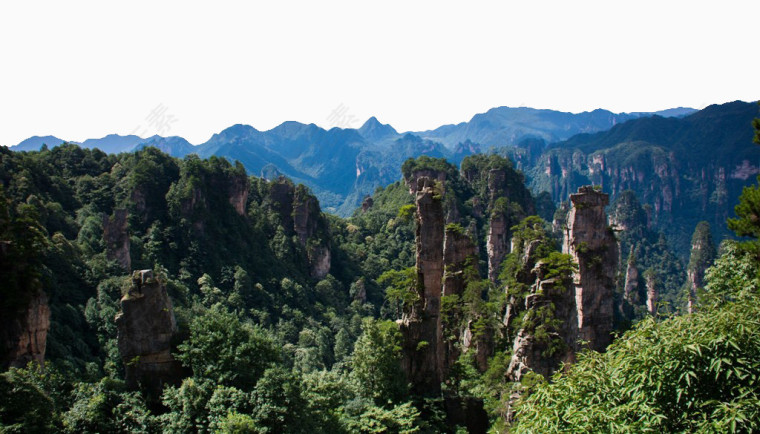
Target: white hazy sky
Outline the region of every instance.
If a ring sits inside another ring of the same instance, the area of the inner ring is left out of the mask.
[[[117,133],[180,135],[197,145],[231,124],[244,123],[264,131],[286,121],[358,127],[372,114],[401,131],[430,129],[446,123],[458,123],[495,106],[526,106],[576,112],[604,108],[614,111],[650,111],[679,106],[700,108],[713,103],[760,99],[758,45],[760,1],[491,1],[279,1],[255,2],[135,1],[121,2],[77,1],[3,2],[0,8],[0,145],[13,145],[32,135],[52,135],[75,141]],[[157,106],[175,122],[161,125],[145,120]],[[330,118],[337,108],[343,116]]]

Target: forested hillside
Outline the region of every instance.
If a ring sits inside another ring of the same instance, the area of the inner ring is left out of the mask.
[[[563,201],[580,186],[590,184],[600,185],[615,198],[627,190],[633,190],[644,208],[649,227],[663,232],[682,260],[686,261],[692,232],[697,223],[704,220],[710,224],[718,240],[731,236],[724,223],[733,215],[733,208],[743,187],[751,185],[760,170],[760,148],[748,146],[752,139],[752,120],[760,114],[757,103],[734,102],[712,106],[681,118],[654,116],[631,120],[614,126],[610,130],[589,134],[581,134],[553,144],[538,140],[529,140],[518,146],[503,148],[500,153],[510,156],[525,173],[532,190],[549,192],[554,201]]]
[[[0,427],[7,432],[421,432],[549,431],[580,427],[592,430],[757,430],[758,413],[756,348],[760,327],[742,305],[757,304],[758,264],[756,242],[725,244],[712,269],[715,252],[707,223],[685,229],[694,233],[689,263],[679,260],[665,236],[657,232],[635,192],[621,192],[613,201],[603,188],[584,186],[566,197],[567,204],[557,209],[549,196],[530,194],[524,175],[508,159],[495,155],[467,156],[458,166],[430,155],[404,161],[394,184],[378,189],[347,219],[325,213],[310,189],[277,175],[270,180],[248,176],[244,166],[218,157],[177,159],[151,147],[118,156],[66,144],[30,153],[0,149],[0,296],[0,362]],[[732,227],[739,235],[757,237],[756,189],[746,191]],[[417,137],[404,137],[394,143],[418,146]]]

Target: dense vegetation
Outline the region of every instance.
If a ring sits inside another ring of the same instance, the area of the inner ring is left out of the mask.
[[[739,235],[752,237],[745,242],[726,241],[722,244],[721,253],[706,275],[706,287],[698,295],[698,311],[692,314],[669,317],[661,321],[651,318],[643,320],[613,343],[604,354],[587,352],[566,372],[557,373],[551,381],[527,385],[528,391],[517,405],[514,432],[563,432],[568,430],[592,432],[755,432],[760,430],[760,362],[760,324],[758,320],[760,301],[760,260],[759,251],[760,187],[746,187],[736,208],[737,218],[729,219],[729,227]],[[710,240],[703,224],[694,234],[694,241]],[[694,256],[690,268],[713,253],[708,250]]]
[[[154,431],[160,427],[168,431],[345,432],[421,427],[420,411],[399,383],[394,325],[379,319],[385,298],[375,280],[386,269],[413,266],[413,222],[397,213],[411,199],[400,183],[377,191],[374,208],[348,221],[316,213],[314,233],[304,246],[293,231],[292,210],[284,210],[275,193],[290,181],[248,178],[241,166],[216,158],[203,160],[191,155],[180,161],[149,147],[133,154],[108,155],[69,144],[40,152],[16,153],[1,149],[0,232],[7,247],[3,249],[2,319],[11,320],[27,299],[43,288],[49,296],[52,313],[45,369],[12,369],[0,377],[0,421],[4,431],[129,432]],[[129,273],[110,256],[103,230],[119,209],[128,210],[131,268],[152,268],[172,297],[180,334],[174,353],[191,374],[178,387],[168,387],[159,402],[146,401],[139,392],[126,389],[123,365],[117,349],[114,317],[120,309],[119,300],[129,286]],[[317,280],[308,273],[309,247],[321,244],[332,246],[334,274]],[[229,200],[241,180],[250,187],[244,215],[240,215]],[[310,193],[301,186],[290,186],[294,203],[309,203]]]
[[[535,257],[558,282],[568,283],[575,268],[570,256],[558,253],[558,237],[544,219],[555,213],[551,196],[532,197],[510,161],[490,154],[464,158],[460,170],[441,159],[423,157],[401,165],[405,178],[422,169],[447,173],[443,209],[458,222],[445,230],[471,235],[482,254],[491,215],[503,214],[517,247],[505,258],[497,284],[487,279],[486,261],[469,261],[461,271],[466,287],[461,295],[440,300],[447,330],[470,330],[474,342],[489,342],[494,351],[481,361],[475,351],[462,352],[439,396],[412,394],[401,369],[402,336],[395,321],[413,301],[415,208],[408,186],[400,181],[376,190],[370,202],[348,219],[322,214],[310,190],[281,177],[270,181],[248,176],[241,164],[214,157],[204,160],[192,154],[179,161],[151,147],[116,156],[67,144],[37,152],[15,153],[0,147],[0,297],[0,321],[12,321],[29,300],[44,290],[49,300],[52,317],[44,367],[11,368],[0,375],[0,429],[4,432],[452,432],[464,428],[450,424],[445,411],[448,398],[483,402],[495,430],[504,429],[515,389],[524,391],[515,413],[517,432],[661,430],[756,430],[760,403],[756,395],[760,328],[756,320],[760,269],[757,242],[725,244],[698,299],[697,314],[668,317],[675,309],[661,309],[665,318],[647,318],[622,335],[605,354],[585,353],[568,372],[557,374],[550,383],[530,374],[519,384],[510,384],[504,374],[511,355],[509,344],[519,328],[529,328],[553,353],[562,345],[555,336],[554,305],[527,313],[507,327],[503,321],[508,304],[521,305],[530,285],[523,260],[525,245],[536,240]],[[151,269],[172,298],[178,329],[172,352],[186,370],[184,379],[157,396],[127,387],[124,362],[119,355],[114,317],[120,310],[119,299],[130,290],[130,269]],[[643,268],[658,273],[666,302],[680,306],[684,301],[684,268],[661,237],[646,226],[645,211],[632,194],[624,194],[614,206],[632,230],[620,237],[626,255],[631,249]],[[740,235],[757,237],[757,188],[746,190],[731,226]],[[129,268],[124,266],[118,243],[104,236],[127,214]],[[321,278],[311,271],[314,253],[329,247],[332,265]],[[494,170],[506,173],[504,185],[510,197],[493,197],[487,174]],[[293,228],[299,225],[310,228],[307,236]],[[707,263],[710,258],[695,257],[694,262]]]
[[[650,229],[646,212],[633,191],[627,190],[619,195],[610,207],[611,218],[615,221],[620,248],[621,257],[623,265],[633,262],[640,272],[638,291],[634,298],[642,301],[646,299],[645,276],[653,282],[659,294],[658,310],[664,312],[684,311],[686,300],[684,287],[686,275],[684,266],[680,260],[673,252],[663,233]],[[625,276],[625,267],[619,275],[618,297],[622,292]],[[711,257],[707,264],[702,264],[705,268],[713,262]],[[641,317],[644,312],[638,312],[636,316]]]
[[[753,183],[760,148],[749,146],[752,136],[751,121],[759,115],[757,103],[734,102],[712,106],[681,118],[650,116],[619,123],[608,130],[590,134],[578,134],[566,140],[553,143],[535,139],[526,140],[515,147],[502,147],[499,152],[512,158],[524,173],[533,192],[550,192],[554,202],[563,201],[581,185],[598,184],[615,199],[628,190],[633,190],[648,214],[650,228],[657,232],[662,232],[679,259],[685,263],[688,259],[692,231],[700,221],[708,221],[717,241],[733,236],[724,224],[733,214],[733,208],[743,188]]]

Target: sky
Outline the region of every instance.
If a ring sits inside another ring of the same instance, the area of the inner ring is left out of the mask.
[[[467,1],[288,1],[246,2],[144,1],[116,2],[74,1],[3,2],[0,8],[0,145],[12,146],[32,135],[53,135],[66,140],[81,141],[110,134],[179,135],[198,145],[225,128],[240,122],[264,131],[290,120],[322,126],[359,127],[371,115],[401,131],[418,131],[467,120],[496,106],[524,106],[578,112],[602,108],[617,112],[652,111],[681,106],[701,108],[714,103],[760,100],[757,20],[760,15],[759,1]]]

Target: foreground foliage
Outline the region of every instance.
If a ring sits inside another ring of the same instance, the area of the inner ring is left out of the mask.
[[[556,432],[568,430],[591,432],[718,432],[752,431],[760,428],[760,307],[757,297],[739,302],[732,302],[713,311],[671,318],[660,323],[648,318],[610,346],[605,354],[586,352],[567,374],[556,375],[551,384],[541,384],[534,389],[518,408],[515,432]]]

